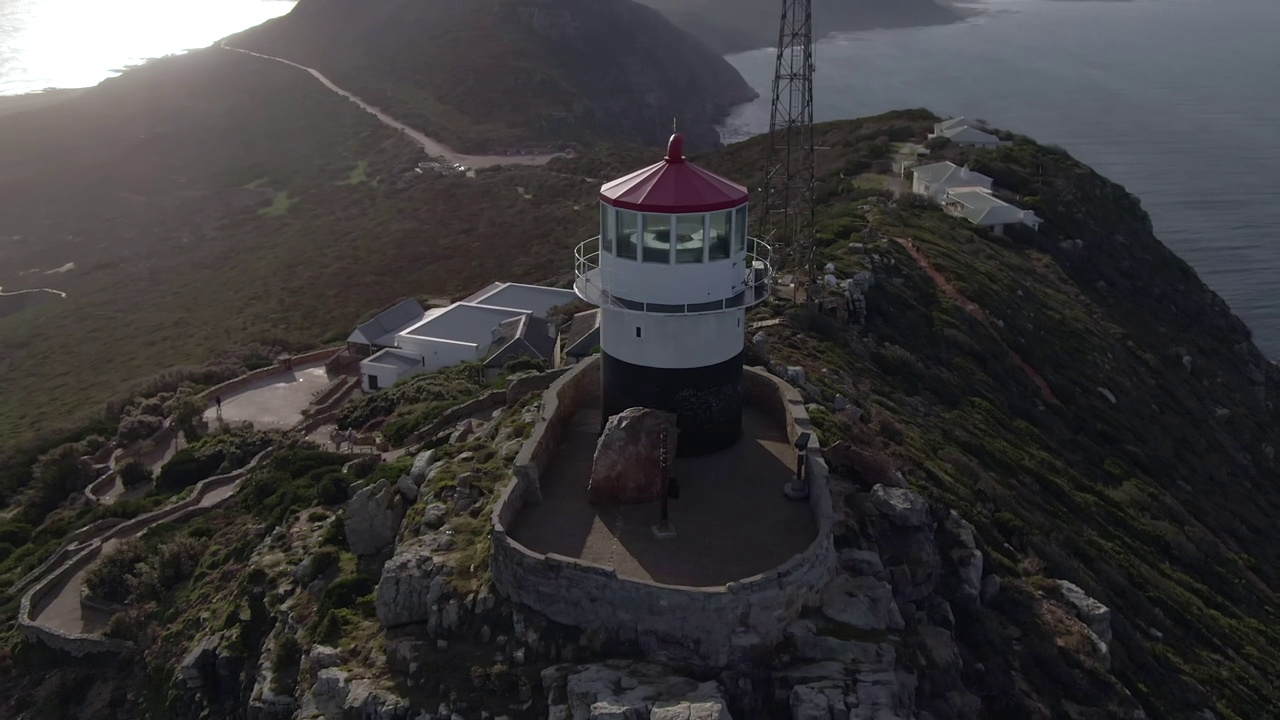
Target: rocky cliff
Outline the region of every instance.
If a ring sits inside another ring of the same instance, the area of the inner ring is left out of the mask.
[[[738,73],[696,37],[680,30],[651,9],[626,0],[548,0],[463,3],[440,0],[302,0],[290,14],[230,39],[233,44],[315,67],[345,87],[412,126],[462,149],[480,152],[513,148],[611,143],[657,145],[664,143],[675,118],[693,147],[707,149],[720,145],[714,127],[732,107],[757,96]]]

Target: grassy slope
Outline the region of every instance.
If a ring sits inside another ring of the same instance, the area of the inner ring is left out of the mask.
[[[1280,669],[1280,626],[1272,589],[1280,579],[1280,541],[1270,520],[1280,509],[1276,468],[1267,449],[1280,441],[1276,428],[1277,373],[1250,342],[1247,330],[1183,263],[1156,241],[1136,199],[1062,153],[1023,140],[999,152],[953,152],[1025,196],[1047,220],[1043,236],[1015,241],[987,236],[933,208],[869,207],[859,183],[827,173],[820,231],[824,258],[837,264],[842,275],[870,267],[880,278],[868,299],[870,340],[854,338],[842,329],[796,316],[772,337],[773,351],[786,362],[803,365],[829,400],[839,392],[869,413],[864,425],[832,413],[817,413],[825,444],[841,439],[899,462],[917,488],[950,504],[978,526],[990,568],[1005,578],[1004,599],[988,610],[958,618],[967,652],[987,666],[987,675],[965,678],[998,708],[1010,708],[1029,685],[1044,702],[1063,697],[1088,706],[1105,695],[1106,679],[1047,639],[1036,599],[1047,577],[1071,578],[1114,610],[1113,672],[1154,717],[1172,718],[1209,705],[1222,717],[1256,718],[1275,707]],[[900,244],[864,234],[872,226],[882,238],[905,235],[964,294],[999,322],[989,330],[942,293]],[[1012,360],[1010,347],[1041,373],[1061,405],[1050,403]],[[829,129],[820,144],[846,149],[858,135]],[[849,248],[849,242],[873,242],[866,255]],[[1072,252],[1058,243],[1079,238],[1084,247]],[[888,131],[864,130],[863,143]],[[1009,626],[1018,627],[1024,639],[1015,645]],[[1183,352],[1194,357],[1190,373],[1182,363]],[[1114,405],[1097,388],[1115,393]]]
[[[70,293],[70,298],[0,318],[0,440],[13,440],[60,423],[87,418],[131,382],[171,365],[193,362],[256,338],[297,345],[344,335],[360,316],[406,295],[463,293],[496,277],[534,281],[567,269],[572,243],[587,232],[591,216],[573,209],[592,192],[582,178],[531,169],[492,171],[475,180],[430,176],[399,182],[421,157],[417,149],[300,71],[227,51],[209,50],[152,64],[65,103],[57,112],[0,117],[0,191],[16,200],[0,209],[0,221],[23,241],[4,242],[5,268],[0,284],[10,289],[48,284]],[[62,275],[16,275],[14,268],[50,268],[75,260],[77,269]],[[370,180],[348,183],[361,166]]]

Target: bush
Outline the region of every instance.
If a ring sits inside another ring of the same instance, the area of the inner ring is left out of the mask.
[[[327,610],[333,610],[349,608],[355,605],[357,601],[373,592],[376,586],[373,579],[361,576],[350,576],[341,578],[333,582],[325,591],[322,598],[321,606]]]
[[[162,468],[156,480],[156,488],[171,492],[176,492],[196,484],[212,476],[221,466],[226,455],[220,451],[202,454],[192,445],[178,451]]]
[[[68,495],[81,491],[93,480],[93,465],[81,455],[83,448],[77,443],[68,443],[60,446],[40,457],[34,469],[34,509],[44,514],[55,508],[63,502]]]
[[[320,539],[320,545],[325,546],[339,548],[343,548],[347,547],[347,543],[345,535],[345,522],[343,516],[337,515],[324,532]]]
[[[127,442],[131,442],[143,440],[153,436],[163,428],[164,422],[161,417],[150,415],[131,415],[121,420],[117,432],[120,439]]]
[[[86,454],[94,454],[107,445],[107,439],[100,435],[95,434],[87,437],[82,441],[82,445]]]
[[[308,581],[313,581],[323,576],[340,564],[340,554],[338,550],[332,547],[325,546],[318,549],[312,557],[312,561]]]
[[[137,461],[128,461],[119,468],[118,473],[122,483],[126,489],[133,489],[147,484],[153,481],[153,477],[152,472],[149,467]]]
[[[129,598],[132,591],[130,579],[135,567],[148,559],[149,553],[144,543],[138,537],[122,543],[112,554],[100,558],[90,567],[85,578],[85,586],[92,595],[104,601],[115,603],[125,603]]]
[[[302,652],[301,646],[295,635],[283,635],[276,645],[273,660],[273,671],[278,676],[285,674],[285,671],[295,668],[300,664]]]
[[[11,521],[0,525],[0,543],[6,543],[16,547],[24,545],[29,541],[34,530],[32,526],[28,524],[20,522]]]

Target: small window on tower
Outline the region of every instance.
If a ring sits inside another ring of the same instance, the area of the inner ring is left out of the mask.
[[[640,326],[636,326],[635,331],[635,335],[638,339],[642,337],[642,330]]]

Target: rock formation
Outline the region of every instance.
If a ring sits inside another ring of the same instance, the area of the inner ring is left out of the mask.
[[[407,510],[407,504],[402,494],[385,478],[372,485],[361,489],[348,501],[346,508],[345,533],[348,544],[353,552],[361,556],[375,555],[389,548],[395,540],[397,532]]]
[[[674,414],[653,409],[631,408],[610,418],[596,446],[588,490],[591,503],[617,502],[625,504],[651,502],[659,499],[664,491],[667,470],[663,467],[663,438],[666,437],[666,456],[673,469],[676,441],[676,419]]]

